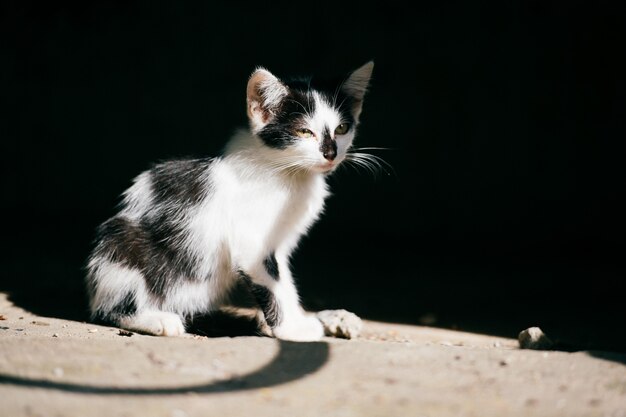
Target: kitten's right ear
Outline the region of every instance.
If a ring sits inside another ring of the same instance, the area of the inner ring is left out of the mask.
[[[275,112],[282,100],[288,93],[287,87],[276,77],[268,71],[262,68],[259,68],[252,73],[247,85],[247,112],[253,132],[256,132],[262,128],[271,121],[275,114]]]

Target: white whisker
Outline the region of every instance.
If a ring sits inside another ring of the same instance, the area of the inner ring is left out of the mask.
[[[378,156],[366,153],[358,152],[350,152],[346,154],[346,161],[352,163],[356,167],[361,167],[372,173],[375,176],[381,172],[383,172],[390,175],[386,168],[390,169],[395,175],[395,171],[391,165],[387,162]]]
[[[354,147],[352,147],[349,149],[358,151],[365,150],[395,150],[394,148],[378,147],[362,147],[358,148]]]

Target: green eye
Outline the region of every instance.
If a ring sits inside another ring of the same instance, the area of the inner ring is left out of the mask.
[[[350,128],[350,124],[348,123],[341,123],[335,130],[335,134],[340,135],[346,134]]]
[[[297,135],[304,138],[310,138],[314,136],[313,132],[311,130],[304,128],[300,129],[297,129],[296,132]]]

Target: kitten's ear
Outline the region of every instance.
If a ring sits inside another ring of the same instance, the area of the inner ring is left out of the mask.
[[[276,77],[268,71],[262,68],[259,68],[252,73],[247,85],[247,111],[253,131],[257,131],[269,123],[274,116],[279,104],[288,93],[287,87]]]
[[[361,111],[364,97],[367,90],[374,66],[374,61],[370,61],[365,64],[354,71],[350,74],[342,86],[343,91],[354,99],[354,104],[353,111],[357,119]]]

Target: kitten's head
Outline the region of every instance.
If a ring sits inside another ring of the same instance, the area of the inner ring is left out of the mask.
[[[266,146],[277,151],[276,166],[291,170],[299,168],[317,172],[329,172],[335,169],[344,159],[351,145],[374,64],[371,61],[349,74],[345,79],[335,82],[322,82],[315,80],[281,80],[265,69],[257,69],[250,77],[247,88],[247,110],[252,132],[258,136]]]

